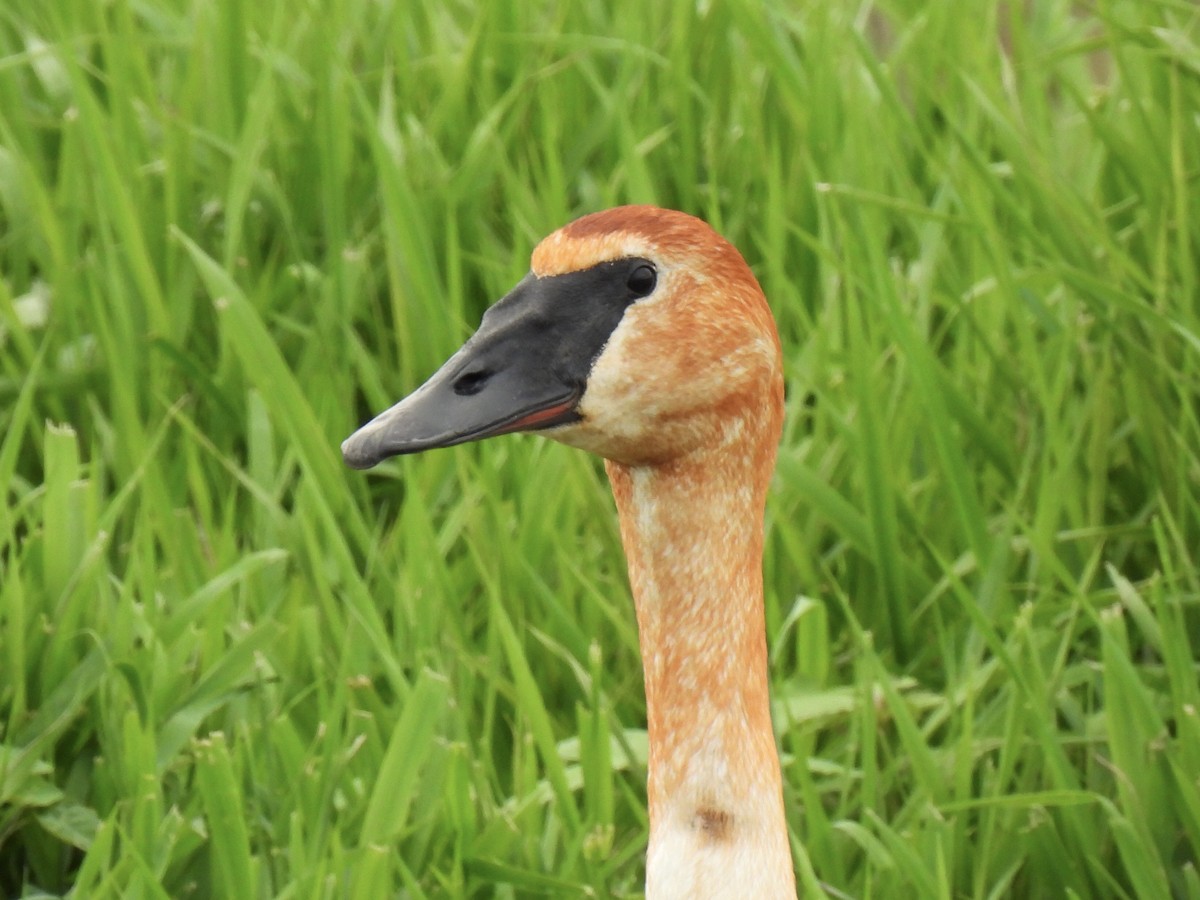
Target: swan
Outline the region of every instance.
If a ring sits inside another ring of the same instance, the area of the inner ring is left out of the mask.
[[[545,237],[532,252],[530,272],[486,312],[476,333],[418,389],[359,429],[342,444],[343,460],[353,468],[368,468],[387,458],[523,430],[603,456],[615,500],[638,624],[647,704],[649,833],[645,892],[648,898],[796,897],[795,879],[782,798],[781,770],[770,717],[762,576],[763,514],[784,416],[781,350],[775,323],[759,284],[739,252],[698,217],[650,206],[623,206],[583,216]]]

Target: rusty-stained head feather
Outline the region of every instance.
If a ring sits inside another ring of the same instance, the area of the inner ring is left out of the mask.
[[[757,280],[739,252],[702,220],[682,212],[647,206],[623,206],[584,216],[551,233],[533,250],[532,272],[540,277],[571,273],[620,258],[648,259],[658,271],[658,284],[652,295],[630,307],[594,364],[580,408],[585,422],[553,431],[548,436],[624,463],[662,461],[715,440],[725,440],[722,434],[765,415],[772,421],[747,430],[767,434],[772,456],[782,415],[782,371],[779,342],[774,321]]]
[[[532,256],[532,270],[537,276],[554,275],[584,269],[601,262],[621,257],[654,256],[678,265],[697,260],[715,261],[728,257],[741,261],[737,251],[701,220],[682,212],[643,205],[613,208],[581,217],[547,236],[535,249]]]

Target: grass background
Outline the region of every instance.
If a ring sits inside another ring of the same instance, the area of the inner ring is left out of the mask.
[[[776,716],[798,872],[809,897],[1200,897],[1200,404],[1200,202],[1200,34],[1197,7],[1186,0],[721,2],[496,3],[375,0],[248,4],[232,0],[7,0],[0,20],[0,896],[101,898],[620,895],[640,890],[646,825],[644,713],[636,635],[610,499],[597,461],[530,436],[395,461],[369,477],[342,468],[337,445],[359,422],[419,383],[471,330],[483,308],[522,275],[535,240],[577,214],[622,202],[657,202],[705,216],[744,251],[774,305],[786,349],[789,419],[768,513],[767,602]]]

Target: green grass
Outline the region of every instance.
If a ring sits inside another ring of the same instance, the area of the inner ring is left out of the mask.
[[[707,217],[745,252],[773,303],[785,343],[790,411],[768,518],[767,588],[774,699],[798,872],[809,896],[901,898],[1200,898],[1200,12],[1185,0],[1068,2],[532,3],[8,0],[0,23],[0,896],[100,898],[622,895],[640,891],[646,834],[644,709],[635,629],[611,502],[597,461],[530,436],[393,461],[371,476],[343,469],[337,445],[359,422],[419,383],[472,329],[482,309],[522,275],[535,240],[577,214],[625,201],[658,202]]]

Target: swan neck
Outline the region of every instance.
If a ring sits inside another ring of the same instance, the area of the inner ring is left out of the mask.
[[[782,803],[780,767],[770,717],[762,574],[763,512],[775,450],[757,454],[737,446],[665,465],[634,467],[608,462],[634,596],[645,676],[649,745],[648,792],[650,823],[646,896],[722,896],[715,885],[728,882],[731,896],[796,896]]]

